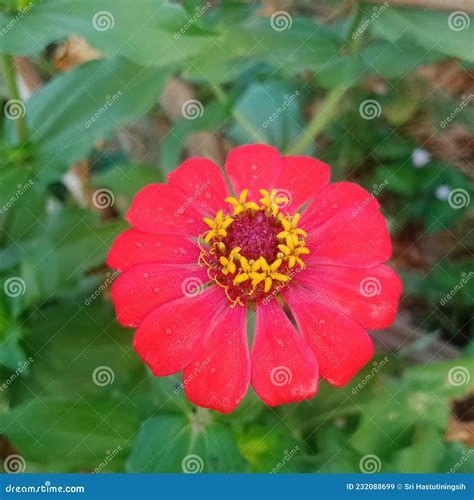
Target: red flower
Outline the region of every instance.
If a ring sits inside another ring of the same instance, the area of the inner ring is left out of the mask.
[[[391,241],[377,201],[357,184],[347,182],[329,183],[330,167],[310,157],[282,156],[271,146],[249,145],[232,149],[225,164],[228,183],[219,167],[206,158],[190,158],[168,176],[168,184],[153,184],[142,189],[136,196],[125,218],[133,227],[118,237],[108,254],[108,265],[122,273],[112,286],[112,297],[120,324],[136,328],[134,348],[158,377],[184,370],[183,381],[187,396],[194,404],[227,413],[233,411],[244,397],[250,382],[260,398],[271,406],[307,399],[315,396],[319,376],[336,386],[344,386],[371,358],[375,348],[366,330],[384,328],[391,324],[395,316],[401,290],[401,281],[391,269],[382,265],[391,255]],[[247,337],[247,316],[249,308],[256,311],[255,333],[250,354]]]

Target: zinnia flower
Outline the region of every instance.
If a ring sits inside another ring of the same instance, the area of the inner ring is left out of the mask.
[[[356,184],[348,182],[329,183],[330,169],[325,163],[309,157],[280,155],[275,148],[263,145],[248,145],[235,148],[228,155],[224,172],[207,158],[190,158],[168,176],[168,184],[149,184],[137,194],[126,216],[133,228],[122,233],[115,241],[108,256],[108,266],[121,272],[111,291],[119,322],[124,326],[135,327],[134,348],[156,376],[166,376],[183,370],[183,383],[187,396],[194,404],[227,413],[233,411],[244,397],[250,384],[265,403],[272,406],[303,400],[315,396],[320,376],[334,386],[344,386],[373,357],[374,347],[366,329],[386,328],[394,320],[401,291],[401,281],[391,269],[383,265],[391,256],[391,242],[384,218],[374,197]],[[250,350],[247,318],[250,310],[255,310],[256,320]]]

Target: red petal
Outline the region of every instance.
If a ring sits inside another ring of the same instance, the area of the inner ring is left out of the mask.
[[[209,279],[205,270],[196,265],[177,265],[150,263],[136,265],[124,272],[112,285],[111,294],[116,311],[118,320],[123,326],[136,326],[150,313],[163,304],[187,295],[198,294],[200,285],[207,283]]]
[[[250,198],[257,199],[261,197],[259,189],[263,188],[268,190],[276,185],[276,181],[280,175],[281,171],[281,157],[277,149],[264,145],[245,145],[232,149],[227,157],[225,168],[237,196],[245,189],[250,189]]]
[[[355,269],[326,266],[311,266],[299,275],[299,281],[316,292],[327,301],[335,304],[338,308],[356,319],[365,327],[371,329],[385,328],[392,324],[395,318],[402,289],[402,282],[396,273],[391,269],[385,266],[380,266],[368,269]]]
[[[307,245],[312,253],[304,258],[306,263],[325,264],[352,267],[372,267],[387,261],[391,257],[392,248],[391,241],[384,217],[378,210],[366,209],[354,215],[350,208],[340,212],[330,219],[323,225],[315,229],[307,239]]]
[[[247,337],[247,313],[245,307],[228,308],[215,325],[203,350],[195,360],[184,370],[183,381],[188,398],[196,405],[217,410],[224,413],[232,412],[239,404],[246,394],[250,380],[250,361]]]
[[[157,376],[166,376],[182,370],[196,358],[205,346],[210,332],[215,326],[218,320],[229,306],[228,300],[220,287],[212,286],[196,297],[187,297],[165,304],[148,315],[137,330],[134,339],[135,350]]]
[[[186,197],[194,203],[204,215],[214,215],[218,210],[223,208],[225,199],[229,194],[223,175],[219,167],[209,159],[205,158],[194,157],[189,159],[184,162],[176,169],[167,176],[170,184],[182,190],[186,195]]]
[[[290,203],[286,206],[296,210],[319,192],[329,182],[330,176],[330,167],[326,164],[314,158],[302,156],[286,156],[282,158],[282,172],[276,183],[276,187],[281,194],[285,194],[285,190],[289,192]]]
[[[372,195],[357,184],[348,182],[338,182],[329,184],[321,190],[302,215],[300,226],[309,231],[326,223],[329,219],[337,214],[342,210],[350,208],[357,214],[366,208],[376,209],[380,207],[379,203]]]
[[[185,234],[196,236],[205,231],[206,226],[202,220],[201,215],[197,213],[186,198],[186,195],[176,188],[169,185],[161,184],[151,184],[142,189],[135,197],[130,208],[127,213],[125,218],[131,225],[142,231],[157,234]]]
[[[337,386],[342,386],[348,383],[355,374],[372,358],[374,351],[373,343],[367,333],[358,322],[332,308],[328,307],[324,302],[324,297],[319,297],[309,291],[297,286],[293,286],[282,292],[297,323],[299,329],[317,358],[319,363],[321,376],[331,384]]]
[[[122,271],[138,264],[153,262],[158,263],[173,263],[177,264],[197,262],[200,253],[197,244],[187,237],[179,235],[156,235],[139,231],[135,229],[129,229],[118,236],[112,246],[107,257],[107,265],[113,269]]]
[[[265,305],[258,305],[257,310],[254,342],[251,355],[252,375],[252,384],[259,397],[268,405],[273,406],[303,400],[313,397],[317,391],[318,371],[318,364],[315,357],[287,318],[277,300],[273,300]]]

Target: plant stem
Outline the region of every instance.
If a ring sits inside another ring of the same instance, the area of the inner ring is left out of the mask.
[[[345,85],[336,87],[330,91],[328,93],[322,105],[295,143],[287,149],[286,154],[293,155],[302,154],[311,143],[326,127],[333,119],[337,112],[338,107],[349,87]]]
[[[253,139],[254,143],[268,144],[268,141],[264,135],[258,130],[238,111],[232,106],[230,101],[228,97],[223,90],[219,85],[212,85],[211,87],[214,93],[220,102],[227,106],[231,108],[230,112],[232,116],[235,120]]]
[[[333,120],[337,113],[339,105],[350,87],[350,85],[341,85],[334,88],[328,92],[323,103],[296,142],[287,149],[286,154],[293,155],[297,155],[303,153],[306,149],[316,138]],[[363,12],[356,3],[353,4],[354,14],[346,39],[344,46],[352,53],[357,51],[361,44],[361,37],[357,37],[354,42],[352,36],[356,31],[361,21]]]
[[[12,55],[1,53],[0,58],[2,66],[3,75],[6,83],[9,100],[16,100],[21,101],[16,79],[16,68]],[[21,143],[27,142],[28,138],[28,134],[25,117],[22,112],[19,117],[15,120],[16,124],[18,138]]]

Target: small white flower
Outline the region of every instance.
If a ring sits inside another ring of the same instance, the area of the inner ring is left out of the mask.
[[[448,198],[451,191],[451,187],[448,185],[443,184],[437,187],[435,192],[436,198],[442,201],[446,201]]]
[[[416,148],[412,153],[411,159],[412,159],[413,166],[416,168],[421,168],[423,167],[431,161],[431,156],[430,152],[426,150],[421,148]]]

